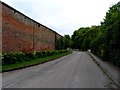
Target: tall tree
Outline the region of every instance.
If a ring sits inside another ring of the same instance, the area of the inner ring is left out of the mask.
[[[71,42],[72,44],[71,37],[68,35],[64,35],[65,48],[65,49],[70,48],[71,48]]]
[[[94,26],[87,28],[89,27],[84,27],[79,29],[75,31],[74,32],[72,36],[73,44],[73,48],[78,48],[78,49],[86,51],[86,50],[91,49],[93,53],[97,55],[103,59],[104,60],[110,61],[112,63],[120,67],[120,2],[118,2],[118,3],[114,5],[111,7],[110,8],[106,14],[104,21],[102,22],[100,26]]]

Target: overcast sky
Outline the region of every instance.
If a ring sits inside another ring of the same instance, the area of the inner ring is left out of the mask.
[[[42,24],[52,29],[62,35],[67,34],[72,35],[73,32],[81,27],[86,27],[94,25],[100,25],[100,22],[103,21],[104,17],[105,17],[106,13],[109,9],[109,7],[116,3],[120,0],[1,0],[26,15]]]

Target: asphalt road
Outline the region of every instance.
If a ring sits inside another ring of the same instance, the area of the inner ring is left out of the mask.
[[[43,64],[31,67],[19,70],[12,71],[10,72],[6,72],[2,74],[2,79],[3,77],[2,84],[3,88],[107,88],[111,87],[111,84],[112,82],[106,75],[96,64],[89,55],[85,52],[79,52],[75,51],[71,54],[63,57]]]

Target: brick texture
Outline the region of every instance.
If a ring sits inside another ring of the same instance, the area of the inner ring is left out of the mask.
[[[0,2],[0,55],[2,53],[2,4]],[[0,57],[1,57],[2,56],[0,56]]]
[[[35,21],[28,17],[16,10],[4,3],[2,3],[2,51],[5,52],[15,51],[20,52],[18,51],[27,52],[37,51],[48,50],[55,50],[55,46],[56,40],[58,37],[62,37],[62,36],[58,34],[54,31],[39,23]]]

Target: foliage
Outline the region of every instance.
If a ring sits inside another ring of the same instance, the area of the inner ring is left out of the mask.
[[[57,50],[61,50],[64,49],[64,45],[65,43],[63,37],[62,38],[58,38],[56,41],[56,48]]]
[[[72,47],[74,48],[78,48],[76,49],[87,51],[85,50],[91,49],[92,52],[100,57],[104,60],[106,60],[120,67],[120,2],[118,2],[118,3],[112,6],[106,14],[105,18],[103,22],[102,21],[100,26],[84,27],[79,29],[75,31],[74,32],[72,36],[72,40],[73,42]]]
[[[2,72],[13,70],[14,70],[26,67],[36,65],[47,62],[53,60],[57,58],[60,58],[61,57],[69,54],[73,52],[69,51],[67,53],[65,50],[64,53],[61,51],[63,53],[60,53],[53,55],[42,58],[36,58],[33,60],[21,62],[13,64],[3,65],[2,68]]]
[[[68,35],[63,35],[65,36],[57,39],[56,48],[57,50],[61,50],[69,48],[71,48],[72,42],[71,37]]]
[[[37,59],[46,57],[56,55],[62,53],[68,52],[68,50],[55,50],[57,51],[53,50],[51,51],[43,51],[39,52],[41,51],[33,52],[15,52],[3,53],[2,56],[3,57],[2,62],[3,65],[6,65],[18,63],[26,61],[29,61]]]
[[[65,49],[70,48],[71,48],[72,41],[70,36],[68,35],[64,35],[64,37],[65,47],[64,45]]]

